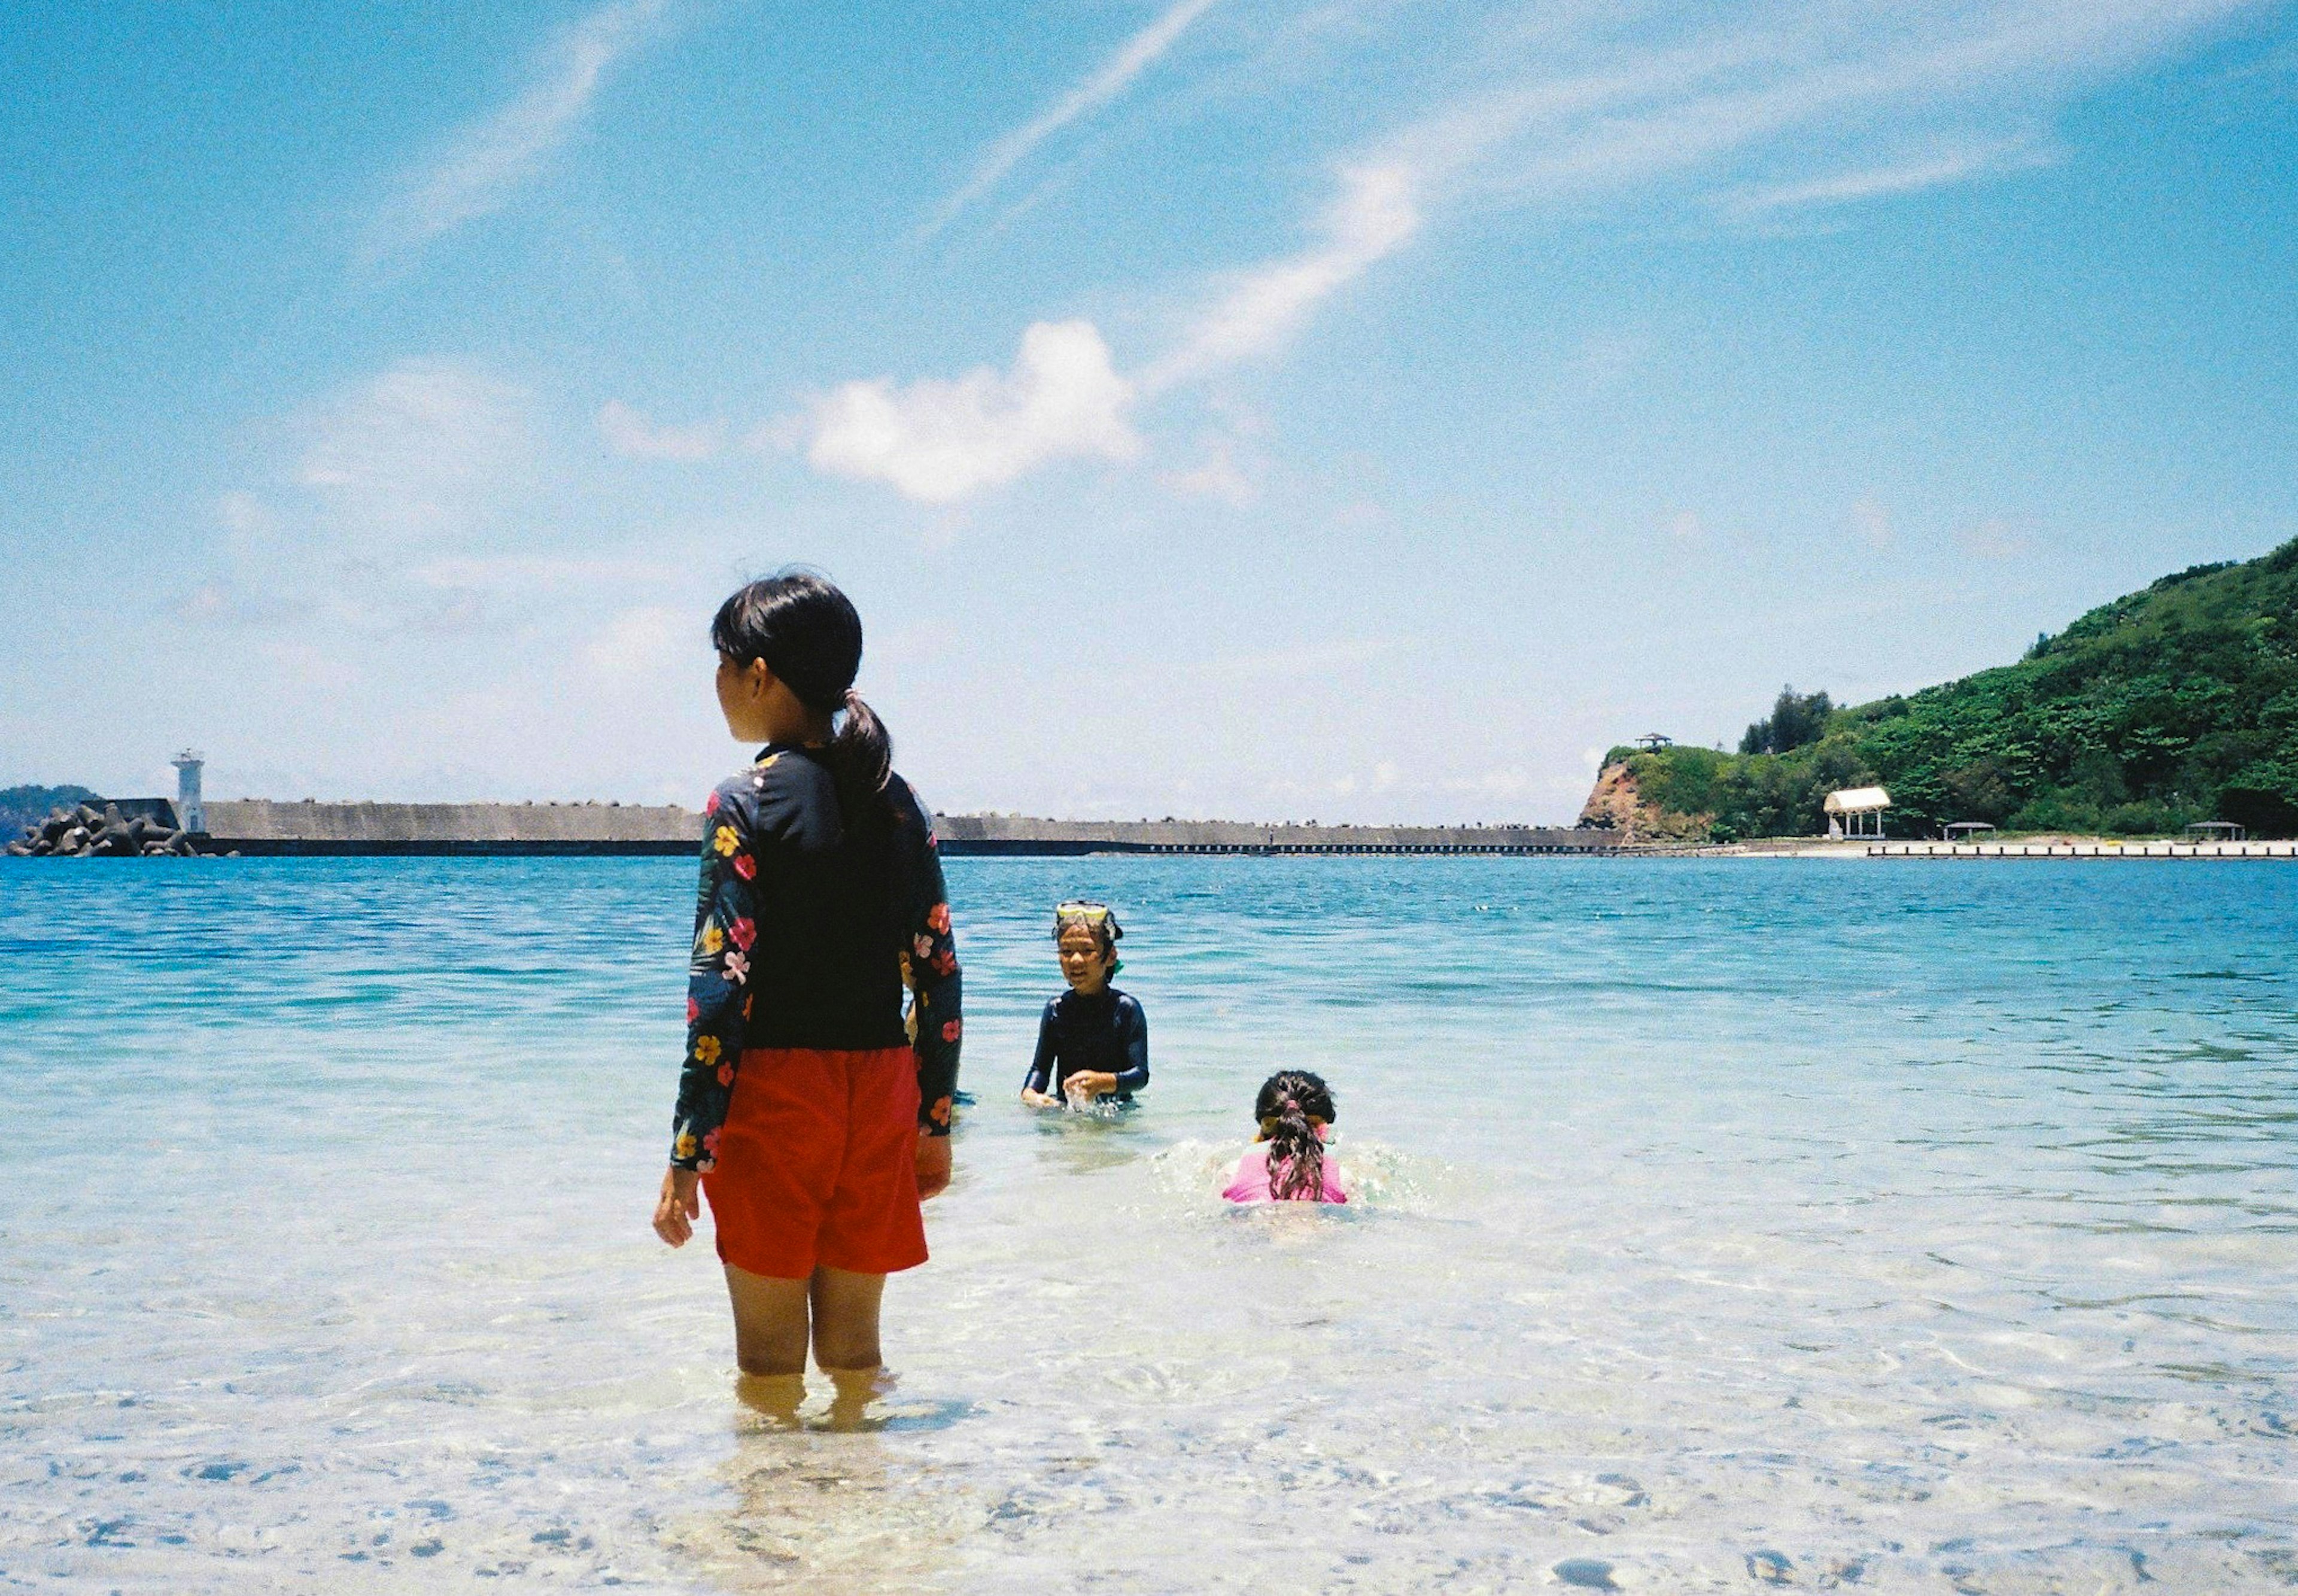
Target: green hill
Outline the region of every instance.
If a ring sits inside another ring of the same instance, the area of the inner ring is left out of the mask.
[[[1934,834],[1947,821],[1986,821],[2009,829],[2136,834],[2170,831],[2195,820],[2230,819],[2261,835],[2298,835],[2298,540],[2253,561],[2195,566],[2085,614],[2057,634],[2043,636],[2021,661],[1918,692],[1844,708],[1788,690],[1733,755],[1687,747],[1645,754],[1617,748],[1607,758],[1607,776],[1682,832],[1705,816],[1715,839],[1822,833],[1823,795],[1837,787],[1881,782],[1896,804],[1886,823],[1893,835]]]

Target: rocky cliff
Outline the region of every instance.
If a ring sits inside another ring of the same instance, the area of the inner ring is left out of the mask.
[[[1708,840],[1714,815],[1674,814],[1649,802],[1641,794],[1634,771],[1627,760],[1604,765],[1577,822],[1577,826],[1610,831],[1622,845],[1665,843],[1703,843]]]

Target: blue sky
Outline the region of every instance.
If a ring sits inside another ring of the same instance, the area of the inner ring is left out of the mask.
[[[1786,681],[1855,700],[1998,664],[2085,608],[2191,562],[2256,555],[2298,533],[2298,10],[2224,0],[1788,4],[1058,0],[951,8],[616,0],[602,5],[22,7],[0,49],[0,408],[9,489],[0,499],[0,777],[164,791],[175,748],[200,744],[216,795],[686,800],[734,760],[709,696],[708,613],[744,577],[805,561],[848,587],[870,632],[862,686],[894,729],[900,765],[938,806],[1105,816],[1562,821],[1575,813],[1600,748],[1647,730],[1729,740]]]

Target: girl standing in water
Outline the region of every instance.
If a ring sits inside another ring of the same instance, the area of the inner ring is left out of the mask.
[[[667,1245],[683,1245],[707,1196],[732,1299],[739,1366],[746,1375],[787,1377],[790,1393],[770,1402],[793,1414],[809,1345],[824,1372],[872,1374],[880,1367],[880,1307],[886,1276],[927,1260],[920,1204],[950,1182],[950,1112],[960,1050],[960,976],[929,813],[891,766],[889,738],[852,686],[863,652],[859,616],[841,591],[812,574],[789,574],[746,585],[723,604],[713,623],[718,703],[735,738],[763,745],[751,766],[722,783],[707,800],[689,988],[687,1043],[669,1162],[652,1222]],[[905,1020],[904,987],[915,1000]]]

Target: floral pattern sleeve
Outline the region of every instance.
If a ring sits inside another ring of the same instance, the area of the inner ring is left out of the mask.
[[[686,1054],[677,1096],[670,1162],[676,1168],[708,1172],[715,1165],[721,1127],[725,1121],[749,1013],[748,955],[756,938],[757,851],[752,826],[732,781],[713,793],[706,806],[694,935],[689,970]]]
[[[962,981],[946,893],[930,817],[905,783],[897,793],[900,877],[904,892],[904,922],[908,942],[901,955],[903,980],[913,996],[907,1025],[918,1062],[921,1133],[934,1137],[950,1134],[952,1104],[956,1087],[962,1034]]]

